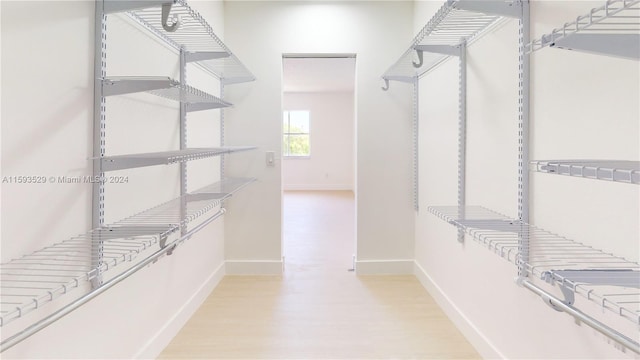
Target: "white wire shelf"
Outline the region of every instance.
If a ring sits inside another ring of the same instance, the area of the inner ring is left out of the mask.
[[[627,183],[640,184],[640,161],[610,160],[540,160],[536,161],[531,161],[531,170],[545,173],[587,178],[594,179]]]
[[[200,14],[191,8],[185,0],[124,1],[108,0],[105,3],[105,13],[111,13],[127,11],[129,16],[138,21],[140,24],[178,50],[182,48],[185,52],[187,62],[197,62],[217,77],[225,84],[231,84],[252,81],[256,80],[254,76],[216,35],[211,27]],[[167,31],[163,25],[162,17],[163,13],[163,6],[169,9],[166,26],[170,28],[177,23],[174,31]]]
[[[526,52],[529,53],[547,47],[581,51],[638,60],[640,56],[640,0],[609,0],[602,6],[591,10],[588,14],[577,17],[575,21],[567,23],[538,39],[534,40],[526,46]]]
[[[515,3],[510,5],[506,2],[498,1],[448,0],[430,20],[416,36],[408,50],[383,74],[382,79],[409,82],[427,72],[446,59],[451,56],[459,56],[460,50],[460,45],[464,42],[470,43],[479,38],[493,24],[502,17],[513,17],[518,18],[522,16],[520,7]]]
[[[27,314],[85,284],[101,274],[108,273],[121,264],[133,262],[139,254],[157,244],[161,244],[170,236],[193,221],[205,215],[235,193],[256,179],[250,178],[234,178],[223,180],[115,223],[49,246],[19,258],[0,264],[0,327]],[[97,259],[97,255],[91,252],[92,244],[101,247],[100,265],[91,265]],[[183,217],[182,212],[183,205],[186,209]]]
[[[168,77],[110,77],[103,80],[103,92],[104,96],[113,96],[131,93],[146,92],[158,96],[179,102],[183,102],[187,104],[187,111],[196,111],[229,107],[231,104],[219,98],[187,85],[183,85],[179,82]]]
[[[256,146],[225,146],[227,147],[207,148],[194,148],[179,150],[161,152],[133,154],[110,156],[99,158],[102,162],[102,171],[112,171],[132,168],[161,165],[167,165],[175,163],[196,160],[226,154],[256,149]]]
[[[464,231],[476,240],[503,258],[517,265],[523,265],[528,274],[565,288],[640,326],[640,265],[636,263],[569,239],[479,206],[433,206],[428,208],[432,214]],[[529,261],[525,264],[521,262],[520,249],[528,248]],[[523,242],[529,246],[522,247]]]
[[[116,224],[126,226],[144,224],[170,224],[178,228],[183,227],[195,220],[219,205],[223,201],[231,196],[255,180],[254,178],[229,178],[212,184],[178,198],[152,208],[128,218],[121,220]]]
[[[95,230],[55,244],[0,265],[0,276],[2,284],[0,288],[0,326],[20,317],[63,295],[89,281],[98,275],[124,262],[130,262],[142,251],[159,242],[163,236],[167,236],[177,229],[167,226],[145,226],[140,228],[135,226],[121,227],[115,226]],[[103,251],[100,266],[92,267],[92,260],[97,260],[97,255],[91,253],[91,244],[100,244]]]

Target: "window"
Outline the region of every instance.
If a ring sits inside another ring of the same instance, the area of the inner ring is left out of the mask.
[[[283,156],[288,157],[306,157],[310,156],[310,111],[284,111],[283,116],[283,132],[284,136],[283,151]]]

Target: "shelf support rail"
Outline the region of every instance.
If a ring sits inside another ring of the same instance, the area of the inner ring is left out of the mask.
[[[419,79],[415,77],[413,85],[413,148],[413,184],[414,206],[414,211],[419,212]]]
[[[224,148],[225,140],[225,113],[223,107],[219,112],[220,142],[220,146]],[[225,157],[224,155],[220,157],[220,176],[222,180],[225,176]],[[222,80],[220,83],[220,90],[219,95],[221,99],[224,99],[225,89],[225,85]]]
[[[186,162],[180,162],[180,194],[181,198],[180,211],[181,221],[185,221],[187,214],[187,166]],[[179,117],[180,131],[180,149],[182,150],[187,149],[187,121],[186,117],[187,111],[187,103],[181,100],[180,105]],[[187,61],[185,48],[181,47],[180,52],[180,83],[187,85]],[[186,226],[181,226],[181,236],[186,235]],[[168,251],[168,255],[172,255],[172,251]]]
[[[526,51],[526,45],[530,40],[530,15],[529,0],[522,0],[521,5],[521,16],[519,20],[519,69],[518,67],[519,81],[518,114],[518,172],[518,219],[523,223],[529,223],[529,124],[530,102],[530,56]],[[528,273],[524,265],[529,262],[529,234],[525,231],[520,231],[518,249],[519,253],[518,268],[518,277],[527,277]]]
[[[589,326],[599,332],[638,354],[640,354],[640,344],[635,341],[593,318],[570,305],[566,303],[527,280],[519,277],[518,284],[538,295],[542,297],[543,301],[556,310],[564,312]]]
[[[459,46],[459,87],[458,128],[458,206],[460,213],[460,218],[464,218],[464,211],[466,203],[466,119],[467,115],[466,110],[467,80],[466,63],[466,39],[463,38]],[[465,235],[464,230],[459,228],[457,238],[459,242],[464,242]]]
[[[0,343],[0,353],[12,347],[40,331],[64,317],[88,302],[137,272],[145,268],[173,250],[179,245],[189,239],[196,233],[209,224],[223,215],[226,211],[223,207],[221,210],[206,220],[167,245],[149,256],[139,263],[122,273],[114,277],[85,295],[48,316],[35,323],[16,334],[8,338]]]
[[[105,143],[106,133],[105,129],[106,117],[106,100],[103,91],[102,81],[106,76],[106,62],[107,20],[104,8],[105,4],[103,0],[98,0],[95,5],[94,80],[93,137],[93,157],[92,174],[94,178],[102,178],[104,175],[102,158],[105,154]],[[104,224],[105,183],[101,181],[92,183],[92,229],[101,228]],[[102,269],[104,246],[102,242],[92,242],[91,246],[92,260],[92,267],[96,269]],[[96,288],[100,286],[102,282],[102,278],[99,273],[92,281],[92,287]]]

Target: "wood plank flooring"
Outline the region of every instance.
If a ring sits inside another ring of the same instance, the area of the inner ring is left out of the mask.
[[[444,314],[414,276],[358,276],[348,270],[352,264],[351,258],[355,248],[354,198],[352,192],[286,192],[284,198],[285,216],[284,235],[285,271],[282,276],[226,276],[192,318],[161,354],[160,359],[379,359],[385,358],[438,359],[475,359],[480,357]]]

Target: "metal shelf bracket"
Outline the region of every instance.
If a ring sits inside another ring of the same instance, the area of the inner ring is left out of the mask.
[[[563,308],[557,303],[561,303],[567,306],[572,306],[575,301],[575,293],[570,289],[564,286],[559,286],[564,296],[564,300],[558,299],[545,292],[538,294],[541,298],[543,302],[554,310],[558,312],[564,312]],[[525,277],[520,276],[516,278],[516,284],[524,288],[525,284],[529,280]],[[551,273],[546,272],[544,280],[550,283],[554,282]]]
[[[163,80],[151,79],[118,80],[106,79],[102,80],[103,92],[104,96],[110,96],[157,90],[179,85],[180,84],[167,78]]]
[[[640,345],[637,341],[626,336],[620,333],[614,329],[585,314],[572,306],[567,304],[528,281],[524,280],[518,283],[518,284],[528,289],[534,293],[541,296],[550,306],[559,311],[564,312],[610,338],[614,340],[638,354],[640,354]]]
[[[223,84],[225,85],[229,85],[247,82],[255,81],[256,79],[255,77],[251,76],[233,76],[235,77],[227,78],[224,77],[220,79]]]
[[[424,45],[420,44],[413,47],[418,53],[419,58],[423,58],[422,52],[427,52],[440,54],[452,56],[461,56],[462,47],[458,45],[459,46],[445,45]]]
[[[189,112],[202,111],[204,110],[217,109],[223,108],[228,106],[227,105],[219,103],[187,103],[186,106],[186,111]]]
[[[104,0],[104,13],[107,14],[123,12],[139,9],[143,9],[148,8],[162,6],[166,4],[172,5],[171,4],[175,3],[175,0]]]
[[[572,306],[575,301],[575,293],[568,288],[564,286],[560,286],[560,288],[564,297],[564,300],[560,301],[564,304],[568,306]],[[546,295],[540,295],[544,303],[549,306],[554,310],[559,312],[563,312],[562,308],[559,307],[556,303],[552,301],[550,297]]]
[[[520,0],[508,1],[493,1],[495,0],[488,1],[466,0],[448,0],[448,2],[452,7],[456,9],[476,12],[514,18],[521,18],[522,14],[521,9],[522,4]]]
[[[384,79],[388,81],[392,81],[390,80],[397,81],[407,83],[413,83],[415,78],[415,76],[386,76],[382,79]]]
[[[591,53],[608,55],[627,59],[636,60],[640,59],[640,34],[573,34],[554,40],[543,37],[543,41],[553,41],[550,46],[560,49],[573,50]]]
[[[185,51],[185,59],[187,63],[194,62],[198,62],[202,61],[219,59],[223,58],[227,58],[231,56],[230,52],[223,51],[189,52]]]

